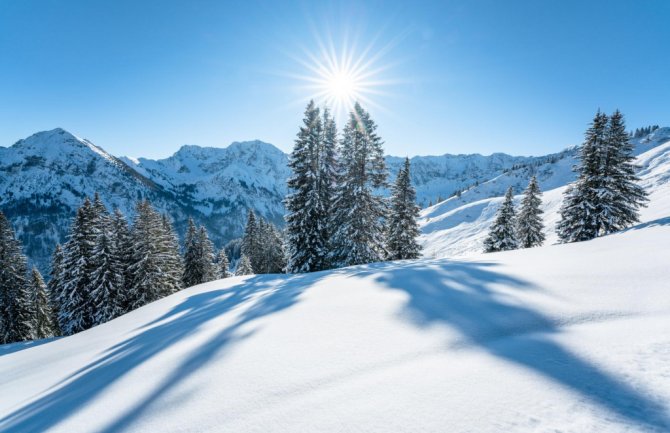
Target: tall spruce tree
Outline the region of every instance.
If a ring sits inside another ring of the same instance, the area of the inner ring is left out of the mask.
[[[116,249],[112,231],[101,230],[96,237],[96,242],[93,248],[92,257],[94,268],[91,278],[91,301],[94,307],[93,325],[102,324],[124,314],[126,304],[122,264],[120,260],[119,251]]]
[[[91,276],[94,270],[93,253],[97,233],[95,213],[90,201],[87,197],[78,210],[71,226],[69,238],[64,246],[63,257],[62,289],[59,294],[59,325],[64,335],[70,335],[90,328],[94,322],[94,308],[91,301],[90,291],[91,287]]]
[[[158,244],[161,265],[164,269],[161,296],[167,296],[177,292],[183,287],[181,284],[181,278],[183,274],[183,264],[180,253],[179,240],[175,230],[167,214],[162,214],[160,217],[160,226]]]
[[[222,279],[230,277],[231,275],[229,268],[230,266],[229,260],[225,250],[225,248],[221,248],[217,256],[217,260],[218,278]]]
[[[516,219],[513,201],[513,192],[512,187],[508,187],[502,204],[499,209],[495,220],[490,229],[488,236],[484,242],[484,251],[488,253],[492,252],[512,250],[518,248],[518,243],[515,230],[516,226]]]
[[[201,261],[199,256],[198,239],[198,231],[195,223],[193,219],[189,217],[188,221],[186,234],[184,240],[184,257],[183,255],[184,270],[182,278],[182,283],[184,287],[190,287],[201,283],[201,271],[199,268]]]
[[[27,268],[27,261],[22,251],[22,246],[16,237],[9,221],[1,211],[0,214],[0,342],[4,344],[27,340],[33,338],[33,331],[32,320],[34,313],[32,301],[26,280]]]
[[[332,215],[334,210],[333,205],[338,177],[338,152],[337,129],[335,121],[327,107],[323,111],[323,137],[321,141],[319,164],[319,198],[323,212],[323,216],[324,222],[320,223],[323,228],[323,234],[321,235],[325,240],[326,249],[329,251],[332,249],[331,240],[334,231]],[[324,269],[331,266],[329,254],[325,256]]]
[[[519,213],[518,213],[516,233],[520,248],[529,248],[543,245],[545,238],[543,231],[544,227],[543,221],[541,216],[543,212],[540,207],[542,203],[541,196],[541,192],[535,176],[533,176],[524,192]]]
[[[138,203],[131,233],[132,250],[129,264],[130,278],[128,300],[128,309],[133,310],[177,291],[181,286],[182,266],[176,237],[167,218],[156,212],[148,201],[144,200]]]
[[[260,235],[259,225],[255,213],[249,208],[247,220],[241,244],[241,254],[246,255],[254,269],[259,268],[263,259],[262,256],[262,241]]]
[[[636,174],[636,168],[634,164],[633,147],[626,132],[624,119],[622,113],[617,110],[610,117],[600,157],[600,175],[601,179],[598,192],[598,211],[596,215],[596,222],[599,235],[604,235],[624,229],[639,221],[639,208],[645,206],[647,195],[643,188],[638,185],[639,179]]]
[[[384,157],[382,140],[376,133],[376,125],[369,115],[360,105],[356,103],[343,132],[339,153],[341,157],[337,188],[333,204],[332,226],[336,228],[332,236],[332,249],[331,256],[333,264],[337,266],[346,266],[380,261],[385,257],[384,240],[384,219],[386,211],[386,201],[377,191],[386,186],[387,172]]]
[[[30,291],[32,295],[32,299],[34,312],[32,328],[35,339],[42,339],[56,336],[56,332],[55,325],[53,321],[53,314],[46,285],[40,273],[34,266],[31,271],[30,286]]]
[[[416,204],[416,192],[411,184],[410,167],[410,160],[406,157],[404,166],[400,169],[392,190],[386,233],[386,245],[387,259],[392,260],[415,259],[421,256],[421,248],[416,239],[420,233],[417,221],[419,213],[419,208]]]
[[[120,298],[123,302],[122,307],[122,315],[129,311],[129,307],[128,303],[130,299],[129,293],[132,276],[129,269],[131,263],[132,251],[132,242],[130,230],[128,223],[125,217],[117,207],[111,217],[111,228],[113,248],[121,270],[119,277]]]
[[[218,274],[214,260],[213,246],[204,227],[196,228],[194,221],[189,219],[187,232],[185,238],[184,271],[182,281],[183,286],[187,287],[215,280]]]
[[[601,212],[599,194],[602,183],[601,168],[601,152],[604,147],[608,119],[606,115],[598,111],[585,135],[585,140],[580,150],[579,158],[580,162],[574,169],[579,174],[576,182],[566,189],[560,212],[561,219],[557,225],[557,232],[562,242],[571,242],[589,240],[598,236],[599,230],[597,215]]]
[[[319,189],[321,185],[320,175],[321,167],[320,159],[323,145],[323,126],[319,108],[315,106],[314,101],[310,101],[305,111],[303,123],[299,131],[290,157],[289,164],[292,174],[288,181],[288,187],[291,192],[285,199],[287,213],[285,218],[287,227],[288,268],[291,273],[309,272],[324,269],[327,261],[327,222],[326,215]],[[256,272],[261,271],[251,258]]]

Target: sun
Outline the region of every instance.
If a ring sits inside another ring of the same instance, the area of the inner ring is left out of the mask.
[[[389,51],[391,44],[377,49],[372,44],[359,51],[356,44],[342,43],[337,50],[331,38],[324,40],[316,36],[318,51],[303,50],[303,56],[292,56],[307,73],[291,74],[292,77],[301,81],[302,94],[313,100],[318,104],[329,108],[336,118],[343,119],[352,111],[354,106],[357,102],[366,107],[383,108],[377,101],[381,98],[389,95],[385,90],[388,86],[397,82],[388,76],[389,64],[381,64],[382,56]]]

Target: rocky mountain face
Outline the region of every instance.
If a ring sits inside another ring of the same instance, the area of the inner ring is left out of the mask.
[[[30,259],[43,270],[48,270],[49,258],[56,243],[65,241],[70,221],[85,196],[91,196],[97,191],[110,209],[118,208],[132,219],[136,200],[147,198],[160,210],[170,215],[179,234],[183,236],[188,216],[207,227],[216,246],[221,247],[242,234],[248,208],[279,226],[283,225],[283,199],[286,194],[286,180],[290,174],[287,164],[288,156],[273,145],[259,141],[236,142],[225,148],[185,146],[168,158],[157,160],[141,158],[116,157],[90,142],[59,128],[49,131],[39,132],[6,148],[0,146],[0,207],[13,223]],[[456,192],[474,188],[483,195],[496,196],[499,188],[476,188],[481,184],[512,175],[522,187],[532,173],[547,181],[543,187],[557,187],[553,183],[570,181],[569,168],[574,162],[575,148],[555,154],[539,157],[520,157],[498,153],[486,156],[476,154],[464,155],[420,156],[412,157],[412,180],[417,190],[417,202],[424,207],[450,197]],[[391,184],[405,158],[387,156]]]

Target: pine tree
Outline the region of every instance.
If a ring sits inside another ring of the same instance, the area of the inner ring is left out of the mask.
[[[0,211],[0,343],[4,344],[33,339],[33,332],[32,321],[34,313],[34,308],[26,279],[27,269],[27,260],[22,251],[22,246],[16,237],[12,227],[5,215]]]
[[[646,192],[638,185],[632,153],[633,149],[626,132],[622,114],[618,110],[608,119],[604,114],[598,113],[587,133],[585,142],[580,152],[579,179],[567,190],[561,210],[561,219],[557,227],[558,234],[562,242],[571,242],[587,240],[603,235],[615,232],[627,227],[639,220],[638,211],[647,201]],[[643,128],[641,133],[646,134],[648,129]]]
[[[323,135],[319,155],[319,198],[323,221],[318,224],[322,227],[324,243],[328,252],[332,249],[331,240],[335,229],[333,222],[332,216],[334,212],[333,206],[336,190],[338,178],[338,153],[337,130],[336,124],[327,107],[323,112]],[[323,269],[331,268],[329,253],[325,256]]]
[[[194,221],[189,217],[188,227],[185,239],[184,266],[184,271],[182,279],[183,286],[188,287],[217,279],[217,272],[214,260],[213,246],[208,237],[206,229],[202,226],[200,228],[196,228]]]
[[[590,240],[598,236],[599,229],[597,219],[599,211],[599,193],[602,182],[601,169],[601,154],[606,138],[606,129],[608,118],[604,113],[597,112],[591,125],[585,135],[585,140],[580,150],[580,163],[573,169],[579,173],[577,181],[565,190],[563,202],[560,211],[561,218],[557,226],[557,231],[561,242],[570,242]]]
[[[94,308],[92,304],[90,295],[91,281],[91,276],[94,270],[93,259],[93,249],[95,244],[97,232],[95,225],[95,213],[90,201],[87,197],[79,209],[71,226],[69,238],[63,249],[63,272],[61,277],[63,286],[59,294],[59,325],[64,335],[70,335],[90,328],[94,322]]]
[[[259,226],[254,211],[249,208],[248,216],[241,245],[241,254],[247,256],[251,264],[254,269],[259,268],[262,260],[262,252],[261,254],[262,245],[259,232]]]
[[[52,258],[50,274],[50,279],[47,286],[52,316],[51,322],[53,326],[54,336],[58,336],[63,335],[59,324],[60,300],[63,295],[63,266],[64,254],[61,245],[57,243]]]
[[[331,255],[333,264],[337,266],[346,266],[380,261],[385,257],[384,242],[384,219],[386,211],[386,200],[375,192],[386,186],[387,172],[384,159],[382,139],[375,133],[376,125],[369,115],[357,102],[344,129],[339,153],[341,157],[337,189],[333,205],[333,226],[335,230],[332,236],[332,250]]]
[[[138,203],[131,233],[132,250],[129,264],[130,278],[128,296],[128,309],[132,310],[171,294],[175,292],[181,288],[182,264],[179,254],[176,236],[168,219],[154,210],[149,202],[145,200]]]
[[[34,266],[32,269],[30,283],[30,291],[33,296],[32,302],[34,306],[33,321],[32,327],[35,339],[39,339],[50,338],[56,336],[55,325],[53,321],[53,314],[46,285],[41,275]]]
[[[639,221],[639,208],[644,206],[647,199],[647,193],[636,183],[640,181],[636,174],[636,168],[633,163],[633,149],[625,130],[625,124],[622,113],[617,110],[610,117],[603,146],[600,157],[600,174],[601,178],[598,194],[598,211],[596,215],[596,222],[599,235],[609,234],[623,229]]]
[[[160,264],[164,272],[161,284],[161,297],[170,295],[179,291],[183,287],[181,284],[181,278],[183,274],[183,264],[179,250],[179,242],[178,237],[168,216],[164,214],[159,216],[160,222],[160,227],[158,241]]]
[[[93,248],[92,257],[94,270],[91,276],[91,302],[94,307],[93,325],[101,324],[111,320],[121,315],[125,312],[126,301],[123,286],[123,271],[112,233],[101,229],[96,238],[96,242]]]
[[[543,221],[541,216],[543,212],[540,207],[542,203],[541,196],[541,192],[535,176],[533,176],[530,181],[524,193],[521,203],[521,207],[518,215],[516,232],[520,248],[530,248],[542,245],[545,239],[543,231],[544,227]]]
[[[293,273],[309,272],[325,268],[327,251],[325,210],[319,194],[320,180],[320,154],[322,149],[323,133],[323,127],[319,108],[315,106],[314,102],[310,101],[306,109],[303,124],[298,133],[290,159],[289,164],[292,174],[288,181],[288,187],[291,192],[285,199],[285,204],[287,212],[286,216],[289,271]],[[252,258],[252,263],[256,272],[262,272],[257,265]]]
[[[229,269],[229,260],[225,251],[225,248],[221,248],[218,254],[217,259],[218,278],[222,279],[227,278],[231,276]]]
[[[235,273],[236,276],[252,275],[254,272],[251,262],[249,258],[246,254],[242,254]]]
[[[198,233],[199,257],[201,262],[202,276],[202,283],[208,282],[217,279],[217,270],[214,261],[214,247],[208,236],[207,232],[204,226],[200,226]]]
[[[187,230],[184,242],[184,255],[183,259],[184,267],[184,271],[182,279],[182,285],[185,287],[190,287],[199,284],[201,280],[200,270],[198,269],[200,262],[198,247],[198,235],[197,228],[193,219],[189,217]]]
[[[484,243],[486,253],[492,252],[512,250],[518,248],[518,244],[515,231],[516,219],[513,201],[513,192],[512,187],[509,187],[506,193],[502,204],[498,211],[496,218],[490,229],[489,234]]]
[[[419,213],[419,208],[416,204],[416,192],[411,184],[410,167],[410,161],[407,157],[404,165],[399,172],[392,190],[391,201],[386,232],[386,243],[387,259],[392,260],[415,259],[421,256],[421,248],[416,239],[420,233],[417,221]]]
[[[257,235],[260,240],[259,249],[260,247],[260,259],[254,268],[255,274],[280,273],[284,272],[286,265],[286,253],[284,247],[284,241],[279,231],[274,225],[259,217],[258,222]]]
[[[115,209],[111,221],[111,229],[113,249],[121,271],[119,277],[119,290],[120,294],[119,298],[123,302],[121,306],[122,314],[130,311],[129,306],[130,294],[129,294],[132,277],[130,270],[129,270],[132,259],[132,244],[131,233],[126,219],[119,209]]]

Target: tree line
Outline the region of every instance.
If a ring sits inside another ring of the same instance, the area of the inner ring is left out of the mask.
[[[645,191],[638,183],[630,134],[626,132],[624,117],[618,109],[610,117],[598,111],[585,134],[585,140],[579,150],[579,162],[573,169],[578,175],[577,180],[566,189],[560,211],[560,219],[556,227],[560,242],[565,243],[588,240],[622,230],[639,221],[639,209],[645,206],[648,199]],[[523,196],[519,216],[515,214],[512,187],[508,189],[484,244],[485,252],[501,251],[538,246],[544,241],[541,204],[541,194],[536,180],[533,176]]]
[[[96,192],[93,201],[86,198],[73,219],[67,242],[56,246],[52,260],[49,284],[45,284],[38,270],[34,268],[27,273],[27,260],[7,218],[0,211],[0,343],[6,343],[64,335],[70,335],[106,322],[135,309],[176,292],[182,288],[231,276],[229,260],[223,248],[216,253],[205,228],[196,226],[193,220],[189,219],[181,255],[179,242],[169,217],[156,211],[148,201],[138,201],[131,226],[118,209],[110,213]],[[238,267],[238,274],[279,272],[283,267],[282,235],[272,224],[262,219],[246,225],[253,228],[253,243],[263,248],[253,250],[259,252],[256,271],[242,262]],[[267,257],[275,258],[274,267],[267,263]],[[242,243],[250,244],[250,238],[246,234]],[[250,219],[256,220],[250,211]]]

